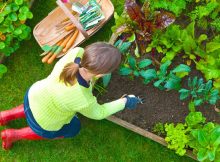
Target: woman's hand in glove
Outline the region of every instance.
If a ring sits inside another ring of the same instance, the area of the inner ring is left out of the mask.
[[[139,103],[143,104],[143,99],[139,97],[137,97],[134,95],[124,95],[123,98],[124,96],[127,100],[125,106],[125,108],[130,109],[135,109],[138,103],[139,105]]]

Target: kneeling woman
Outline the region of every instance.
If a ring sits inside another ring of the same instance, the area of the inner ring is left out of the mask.
[[[80,122],[76,114],[78,112],[89,118],[98,120],[103,119],[125,108],[132,109],[136,107],[137,103],[141,102],[140,99],[132,95],[101,105],[97,103],[96,97],[93,96],[92,92],[93,78],[98,78],[104,75],[112,72],[119,66],[121,59],[121,55],[118,50],[118,49],[111,45],[101,42],[97,42],[86,47],[85,49],[78,47],[71,50],[57,62],[52,72],[48,77],[33,84],[27,92],[24,98],[24,104],[21,105],[10,110],[0,112],[0,125],[5,125],[9,121],[18,118],[26,118],[29,126],[21,129],[6,129],[1,132],[2,146],[6,150],[11,148],[13,143],[18,140],[25,139],[33,140],[48,139],[74,137],[80,130]]]

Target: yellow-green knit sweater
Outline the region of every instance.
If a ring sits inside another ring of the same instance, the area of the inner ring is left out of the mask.
[[[77,83],[73,86],[67,86],[62,82],[59,81],[59,76],[63,69],[66,64],[74,61],[74,58],[82,55],[84,51],[83,48],[78,47],[71,50],[63,57],[57,62],[52,72],[48,77],[33,84],[30,89],[28,95],[29,102],[30,108],[35,119],[40,126],[44,129],[50,131],[54,131],[58,130],[65,124],[69,123],[75,114],[78,112],[89,118],[99,120],[104,118],[119,111],[124,109],[125,105],[124,101],[121,99],[108,103],[101,105],[97,103],[96,97],[93,96],[92,91],[92,85],[88,88],[82,86]]]

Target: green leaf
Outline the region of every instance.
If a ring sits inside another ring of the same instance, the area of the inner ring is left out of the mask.
[[[23,31],[19,28],[17,28],[16,30],[15,28],[14,34],[16,35],[20,35],[22,32]]]
[[[203,160],[207,159],[208,156],[207,151],[206,149],[202,148],[200,149],[199,150],[197,154],[197,159],[200,161],[205,161]]]
[[[22,5],[23,4],[23,0],[15,0],[15,3],[18,5]]]
[[[218,81],[214,81],[213,85],[215,88],[219,88],[220,90],[220,82]]]
[[[202,104],[203,103],[203,99],[196,99],[198,100],[194,100],[195,107],[196,106],[198,106]]]
[[[117,20],[119,17],[120,16],[116,13],[118,12],[114,12],[114,18]]]
[[[147,53],[151,51],[152,49],[152,47],[147,47],[146,50]]]
[[[198,124],[203,123],[205,122],[206,118],[204,117],[203,116],[201,112],[190,112],[185,119],[186,122],[188,126],[192,128],[192,127],[196,127]]]
[[[215,150],[210,150],[212,151],[208,151],[208,157],[210,161],[214,161],[215,159]]]
[[[177,72],[176,75],[177,77],[182,78],[188,75],[190,73],[188,72]]]
[[[119,51],[122,53],[126,53],[129,48],[131,45],[131,43],[129,42],[123,42],[120,46],[119,48],[118,46]]]
[[[198,140],[199,144],[203,146],[203,147],[207,147],[205,146],[209,145],[209,141],[206,133],[204,133],[206,132],[202,130],[198,130]]]
[[[103,86],[106,87],[107,87],[111,79],[111,73],[110,73],[108,74],[107,74],[102,77],[103,81]]]
[[[139,68],[144,68],[150,65],[152,62],[150,59],[145,59],[141,61],[138,63]]]
[[[138,77],[139,76],[139,72],[137,70],[133,70],[135,71],[133,72],[134,76]]]
[[[3,74],[5,74],[7,71],[7,67],[5,65],[1,64],[0,65],[0,78],[2,78]]]
[[[192,87],[195,87],[197,85],[198,77],[194,77],[192,83]]]
[[[12,11],[14,12],[18,10],[19,8],[19,7],[16,3],[12,3],[11,6]]]
[[[122,40],[120,39],[115,42],[114,46],[118,48],[119,45],[122,44]]]
[[[163,63],[167,61],[174,60],[172,59],[176,56],[176,52],[175,52],[171,50],[172,51],[167,51],[166,54],[166,56],[162,58],[161,62]]]
[[[212,87],[212,80],[208,80],[208,81],[205,86],[205,89],[208,91],[210,91]]]
[[[132,70],[130,68],[126,67],[124,67],[120,68],[120,72],[119,70],[120,75],[128,75],[132,73]]]
[[[136,61],[134,57],[130,56],[128,59],[128,62],[130,66],[134,69],[136,69]]]
[[[27,6],[24,6],[20,8],[19,11],[21,13],[28,13],[29,9]]]
[[[191,36],[192,36],[193,39],[194,37],[194,33],[195,23],[193,20],[193,22],[189,24],[186,28],[187,33]]]
[[[188,105],[188,107],[190,111],[191,112],[195,112],[195,106],[194,102],[190,101]]]
[[[185,89],[181,89],[180,91],[179,89],[180,96],[180,100],[183,100],[188,97],[190,93],[189,90]]]
[[[133,34],[128,38],[128,42],[134,42],[136,38],[135,33],[131,33]]]
[[[220,99],[219,94],[218,96],[219,92],[216,88],[215,90],[211,91],[210,98],[209,99],[209,103],[213,105],[215,105],[218,99],[219,100]]]
[[[200,44],[202,42],[207,39],[207,35],[205,34],[201,34],[198,39],[198,43]]]
[[[179,45],[176,45],[172,46],[172,50],[175,52],[179,52],[182,48],[182,46],[178,44]]]
[[[4,20],[4,16],[0,16],[0,22],[1,24]]]
[[[136,57],[139,58],[140,57],[138,45],[136,43],[136,47],[134,52]]]
[[[147,80],[151,80],[157,78],[157,74],[155,69],[149,69],[145,71],[144,70],[140,71],[140,75]]]
[[[26,16],[28,17],[26,18],[32,19],[33,17],[33,16],[32,12],[29,11]]]
[[[13,12],[9,14],[9,16],[12,22],[13,21],[17,21],[17,14],[14,12]]]
[[[209,53],[214,51],[220,49],[220,43],[216,42],[210,42],[206,44],[206,51]]]
[[[9,14],[12,10],[11,7],[11,5],[7,5],[4,10],[5,15]]]
[[[160,46],[156,46],[156,49],[159,53],[163,53],[163,51],[161,47]]]
[[[4,49],[5,47],[5,43],[4,42],[0,42],[0,49]]]
[[[216,126],[218,127],[215,127],[211,134],[210,140],[210,144],[211,142],[215,147],[216,145],[216,147],[220,145],[220,126]]]
[[[167,68],[170,66],[171,62],[172,61],[167,61],[161,65],[160,68],[160,72],[165,75],[167,72]]]
[[[154,83],[155,88],[156,87],[160,87],[162,85],[160,84],[164,82],[164,79],[161,80],[159,80]]]
[[[19,13],[18,16],[19,20],[23,21],[27,19],[26,15],[21,13]]]
[[[178,72],[190,72],[191,70],[192,69],[188,66],[184,64],[182,64],[178,65],[174,70],[171,71],[175,73]]]
[[[181,87],[179,80],[178,80],[174,78],[171,78],[167,80],[164,86],[165,88],[170,90],[175,89],[177,90],[180,89],[180,85]]]

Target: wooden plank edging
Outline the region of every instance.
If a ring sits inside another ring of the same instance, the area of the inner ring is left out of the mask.
[[[107,118],[106,119],[121,126],[130,130],[141,135],[150,139],[167,147],[167,143],[166,143],[165,139],[157,135],[143,129],[125,121],[117,117],[112,115],[113,116],[111,116]],[[194,155],[192,151],[188,150],[187,150],[186,154],[184,154],[191,158],[197,161],[198,161],[196,156]]]

